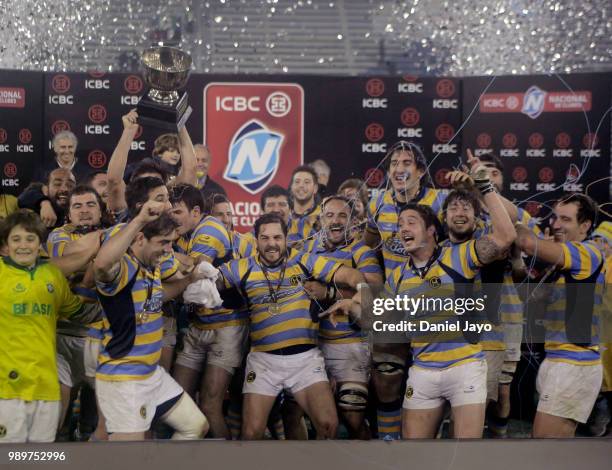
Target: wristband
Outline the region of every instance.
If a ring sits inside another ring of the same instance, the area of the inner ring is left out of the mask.
[[[483,196],[491,192],[495,191],[495,188],[488,176],[486,168],[482,166],[478,167],[474,174],[473,179],[476,187]]]

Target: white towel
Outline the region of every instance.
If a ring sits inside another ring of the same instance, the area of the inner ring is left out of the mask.
[[[198,273],[203,274],[205,278],[194,282],[188,285],[183,294],[183,298],[186,303],[193,303],[201,305],[208,308],[214,308],[222,305],[222,300],[216,287],[216,281],[219,276],[219,271],[211,264],[207,262],[201,262],[197,267]]]

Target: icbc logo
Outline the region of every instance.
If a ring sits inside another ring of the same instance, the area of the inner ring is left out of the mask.
[[[503,136],[502,141],[502,143],[505,148],[515,148],[517,144],[517,138],[515,134],[511,133],[507,133]]]
[[[540,133],[532,133],[529,137],[528,141],[529,143],[530,148],[534,149],[538,149],[542,147],[544,143],[544,138],[542,134]]]
[[[524,182],[527,178],[527,171],[524,167],[520,166],[519,166],[513,169],[512,176],[514,180],[515,181],[520,183]]]
[[[58,121],[54,121],[51,127],[52,134],[55,135],[59,133],[60,132],[66,131],[70,131],[72,129],[71,128],[68,122],[64,120],[56,120]]]
[[[93,168],[98,169],[102,168],[106,164],[107,158],[105,153],[99,150],[94,150],[89,153],[88,157],[88,161],[89,165]]]
[[[491,144],[492,140],[490,135],[487,133],[482,133],[477,136],[477,144],[479,148],[488,148]]]
[[[384,174],[382,170],[377,168],[369,168],[365,173],[365,180],[366,184],[370,187],[379,187],[382,183],[384,178]]]
[[[101,71],[92,70],[88,72],[91,77],[94,78],[100,78],[104,76],[105,74],[105,72]]]
[[[266,102],[266,108],[269,114],[273,116],[278,118],[283,117],[289,113],[291,109],[291,100],[287,94],[282,92],[277,91],[272,93],[267,97]]]
[[[4,165],[4,172],[5,176],[9,178],[13,178],[16,176],[17,172],[17,167],[13,162],[9,162]]]
[[[540,181],[544,183],[550,183],[554,178],[554,171],[549,167],[544,167],[542,168],[541,168],[538,174]]]
[[[412,127],[418,124],[420,120],[420,115],[418,111],[414,108],[405,108],[401,114],[401,120],[403,124],[407,127]]]
[[[126,92],[132,94],[136,94],[141,91],[143,87],[143,83],[140,77],[133,75],[129,75],[124,81],[124,88]]]
[[[381,140],[384,136],[384,130],[383,126],[377,123],[371,123],[366,127],[365,131],[365,135],[367,139],[371,142],[377,142]]]
[[[559,133],[556,137],[555,142],[558,148],[564,149],[568,148],[571,144],[571,137],[566,133]]]
[[[449,182],[446,177],[446,176],[450,170],[446,168],[442,168],[437,171],[434,176],[437,186],[444,188],[449,186]]]
[[[385,87],[384,82],[380,79],[374,78],[369,80],[366,84],[366,91],[370,97],[379,97],[384,93]]]
[[[596,133],[588,133],[586,134],[585,134],[582,140],[583,146],[590,149],[598,146],[598,137]]]
[[[135,141],[138,137],[139,139],[142,134],[143,132],[143,127],[140,125],[138,125],[138,128],[134,136]]]
[[[525,208],[528,213],[532,216],[535,217],[538,213],[541,207],[541,204],[535,201],[530,201],[526,203]]]
[[[455,132],[452,126],[444,123],[438,126],[435,131],[435,135],[439,142],[448,143],[452,138]]]
[[[448,98],[454,95],[455,91],[455,84],[451,80],[447,79],[442,79],[437,82],[436,87],[436,91],[439,97],[444,98]]]
[[[65,93],[69,90],[71,85],[70,80],[68,76],[63,74],[59,74],[54,76],[52,80],[52,87],[55,92],[61,94]]]
[[[106,120],[107,114],[106,108],[102,105],[96,104],[90,107],[88,111],[88,116],[91,122],[98,124]]]
[[[1,128],[0,129],[0,144],[4,144],[6,142],[7,138],[7,133],[5,129]]]
[[[31,142],[32,136],[31,131],[28,129],[24,128],[19,131],[19,141],[23,144],[28,144]]]

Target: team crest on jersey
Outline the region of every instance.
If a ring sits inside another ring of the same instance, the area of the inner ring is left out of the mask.
[[[22,293],[26,291],[27,289],[20,283],[18,283],[14,286],[13,291],[16,293]]]
[[[531,86],[524,95],[523,100],[523,104],[521,112],[527,115],[532,119],[536,119],[542,113],[544,109],[545,103],[546,92],[542,90],[536,86]]]
[[[429,281],[430,287],[435,288],[436,288],[440,287],[441,283],[441,281],[439,277],[435,276],[429,279]]]
[[[146,408],[143,404],[140,409],[140,416],[144,419],[146,419],[147,413]]]
[[[289,278],[289,280],[291,285],[295,287],[301,284],[303,280],[303,276],[301,275],[294,275]]]
[[[395,236],[394,236],[387,239],[384,243],[385,248],[392,253],[396,255],[406,257],[407,254],[400,240]]]
[[[285,137],[280,133],[269,130],[259,120],[253,119],[244,124],[235,134],[230,144],[228,152],[228,162],[223,176],[226,180],[237,183],[245,190],[252,194],[259,192],[275,175],[278,169],[280,161],[280,148]]]
[[[413,387],[409,385],[408,387],[407,385],[405,396],[408,400],[409,399],[412,397],[414,392]]]
[[[47,289],[49,293],[53,293],[54,291],[54,287],[52,283],[47,283]]]
[[[6,426],[2,425],[0,425],[0,438],[2,438],[6,436],[7,432],[7,430]]]
[[[251,383],[255,381],[256,377],[256,373],[253,371],[251,371],[247,374],[246,379],[247,383]]]

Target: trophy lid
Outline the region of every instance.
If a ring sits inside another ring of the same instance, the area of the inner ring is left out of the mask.
[[[165,46],[155,46],[145,50],[141,57],[144,70],[144,78],[146,83],[150,86],[157,89],[170,91],[182,88],[186,83],[191,69],[192,59],[188,53],[176,48]]]

